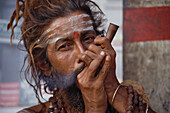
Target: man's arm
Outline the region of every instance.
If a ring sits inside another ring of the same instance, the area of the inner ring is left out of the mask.
[[[97,45],[99,45],[104,52],[105,50],[106,55],[107,55],[111,57],[111,65],[109,71],[105,80],[105,83],[104,83],[107,96],[108,100],[110,105],[119,112],[122,113],[126,112],[126,110],[128,106],[128,93],[126,88],[122,86],[118,89],[117,94],[116,94],[113,102],[112,103],[112,98],[115,91],[120,84],[119,83],[116,77],[115,71],[116,67],[115,58],[116,58],[116,54],[110,43],[110,41],[104,37],[99,36],[98,35],[94,41],[94,44]],[[148,113],[152,113],[153,112],[150,108],[148,112]],[[138,107],[136,107],[135,112],[138,113]]]
[[[106,56],[105,52],[101,51],[97,51],[97,49],[98,47],[94,45],[90,45],[89,50],[86,51],[86,52],[79,56],[80,61],[84,62],[86,66],[85,67],[83,71],[77,76],[78,84],[82,94],[85,106],[85,113],[105,113],[107,109],[107,97],[106,92],[104,86],[104,81],[110,66],[110,62],[111,58],[107,56]],[[100,66],[100,68],[101,68],[99,72],[97,73],[96,73]],[[101,65],[102,64],[104,65]]]

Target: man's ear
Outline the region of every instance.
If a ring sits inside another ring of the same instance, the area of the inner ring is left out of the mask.
[[[42,71],[44,75],[49,76],[51,75],[51,67],[49,63],[50,62],[44,61],[40,62],[40,60],[37,64],[38,68]]]

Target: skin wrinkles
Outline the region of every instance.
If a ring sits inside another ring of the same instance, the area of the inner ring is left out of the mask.
[[[84,17],[89,17],[89,15],[87,14],[79,14],[81,15],[76,15],[71,17],[66,21],[51,28],[46,30],[42,35],[44,35],[53,30],[56,29],[56,28],[61,26],[70,22],[74,22],[72,21],[77,20]]]
[[[74,33],[75,32],[80,32],[84,31],[93,30],[93,26],[90,26],[86,28],[82,28],[81,30],[81,28],[73,31],[67,32],[62,35],[55,38],[49,39],[49,43],[53,43],[58,41],[58,40],[63,38],[69,35]],[[52,36],[47,37],[50,38]],[[52,35],[54,35],[53,33]]]
[[[47,53],[50,61],[52,65],[55,69],[57,73],[61,73],[63,75],[67,75],[79,68],[85,63],[81,62],[81,64],[78,60],[78,55],[86,50],[88,46],[92,43],[93,43],[93,41],[96,36],[95,31],[91,29],[90,28],[90,32],[86,30],[84,31],[80,31],[76,33],[79,33],[79,38],[75,38],[74,34],[72,33],[66,36],[67,37],[62,37],[53,43],[48,44],[47,49]],[[58,19],[52,23],[53,24],[46,29],[49,29],[53,27],[66,20],[72,16],[83,14],[83,12],[77,12],[70,16],[60,19]],[[89,21],[91,19],[89,18],[80,18],[77,22],[85,21]],[[59,29],[57,28],[56,30],[60,30],[64,28],[66,26],[60,26]],[[85,26],[81,26],[81,29],[86,29],[87,27],[87,25],[83,25]],[[85,32],[87,33],[85,35],[83,32]],[[57,42],[59,41],[60,43]],[[59,48],[61,49],[58,49]]]
[[[50,62],[53,69],[56,73],[51,72],[52,74],[56,79],[59,84],[55,83],[60,87],[66,88],[70,85],[71,83],[71,85],[75,83],[77,87],[81,90],[82,95],[85,106],[85,112],[90,112],[99,111],[103,112],[106,111],[107,107],[107,97],[104,86],[104,81],[108,72],[110,68],[110,60],[111,58],[98,46],[94,44],[94,43],[96,36],[95,30],[84,30],[88,28],[87,24],[77,28],[82,29],[83,29],[83,31],[73,32],[64,37],[61,38],[53,43],[49,43],[47,47],[47,53],[49,61]],[[69,16],[58,19],[52,23],[53,24],[46,29],[49,29],[54,26],[72,16],[79,15],[77,14],[84,13],[78,11]],[[103,60],[104,60],[104,62],[99,71],[97,76],[95,76],[96,72],[98,71],[98,67],[99,67]],[[89,51],[93,53],[96,57],[92,57],[92,56],[86,54],[86,51]],[[78,20],[76,21],[78,22],[85,21],[88,19],[86,18],[82,18]],[[66,26],[64,25],[56,29],[56,31],[62,29]],[[77,73],[73,75],[72,72],[77,72]],[[65,82],[70,80],[69,84]],[[80,69],[79,73],[75,70],[77,70]],[[95,110],[90,108],[94,108],[92,107],[96,108]],[[99,49],[94,49],[94,48],[98,48]]]
[[[61,29],[61,26],[52,31],[51,31],[47,34],[43,37],[45,38],[39,38],[41,39],[36,42],[37,44],[38,42],[38,47],[46,47],[48,44],[53,43],[54,43],[60,39],[61,39],[70,35],[74,34],[74,32],[81,32],[90,30],[94,30],[93,26],[92,25],[93,21],[88,18],[87,17],[85,18],[81,18],[78,20],[74,20],[77,21],[76,25],[73,25],[70,23],[67,24],[69,25],[65,24],[63,25]],[[53,27],[56,25],[51,26]],[[74,26],[76,27],[71,27]],[[49,29],[51,29],[50,27]],[[81,24],[78,24],[79,23]]]
[[[85,30],[85,28],[81,28],[81,27],[86,25],[89,27],[86,28],[87,30],[90,29],[88,30],[93,29],[92,22],[91,20],[87,21],[83,21],[78,24],[69,25],[65,25],[66,27],[61,30],[57,31],[53,33],[52,33],[46,37],[48,38],[52,37],[58,34],[62,34],[62,32],[67,32],[68,31],[67,35],[68,34],[69,34],[76,31],[80,31],[80,32]],[[55,31],[55,29],[53,30]]]
[[[74,40],[74,37],[76,39],[81,38],[81,41],[84,42],[84,40],[88,40],[90,38],[95,38],[96,34],[94,30],[87,30],[89,31],[84,31],[80,33],[78,32],[74,32],[74,34],[70,36],[69,36],[54,38],[54,40],[57,39],[55,43],[55,50],[52,51],[56,51],[57,47],[58,49],[61,44],[62,46],[62,43],[67,42]],[[86,48],[88,48],[87,45]]]
[[[52,40],[50,38],[54,36],[59,34],[63,34],[61,37],[60,35],[61,39],[63,36],[64,35],[68,35],[72,33],[77,31],[78,32],[84,31],[87,30],[92,30],[93,28],[92,24],[93,24],[92,20],[89,20],[89,15],[85,14],[79,14],[81,15],[76,15],[71,17],[67,20],[63,22],[60,24],[58,24],[54,26],[53,27],[46,30],[45,31],[41,36],[39,41],[38,39],[38,43],[41,39],[46,38],[45,40],[51,43],[55,42],[55,40],[49,41],[48,40],[48,39]],[[87,28],[80,28],[83,26],[87,26]],[[66,26],[61,29],[60,28],[60,27],[62,26]],[[56,37],[56,41],[57,39],[59,37]],[[68,33],[63,33],[63,32],[67,32]],[[81,19],[84,18],[84,20]]]

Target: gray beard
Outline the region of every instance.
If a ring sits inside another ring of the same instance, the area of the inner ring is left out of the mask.
[[[84,104],[81,92],[79,88],[77,87],[76,83],[77,79],[77,75],[83,70],[85,66],[83,64],[83,66],[76,70],[70,74],[69,75],[65,75],[57,74],[57,73],[54,69],[53,67],[52,70],[52,74],[53,76],[46,78],[48,77],[44,77],[43,79],[45,82],[46,83],[45,88],[46,88],[50,91],[59,90],[57,95],[60,95],[62,98],[62,100],[65,105],[69,111],[69,112],[74,113],[84,113],[85,110],[84,105]]]
[[[77,86],[76,83],[77,79],[77,75],[83,70],[85,66],[83,64],[83,66],[72,73],[68,75],[61,75],[57,74],[53,69],[53,73],[54,77],[45,77],[45,76],[42,78],[46,84],[45,85],[45,90],[47,87],[49,91],[53,91],[57,89],[59,90],[58,93],[62,98],[62,100],[66,107],[69,111],[71,113],[84,113],[85,111],[85,107],[81,91],[80,90]],[[115,113],[113,109],[109,112],[108,110],[107,113]]]
[[[65,105],[69,111],[71,113],[84,113],[85,111],[84,103],[82,95],[80,89],[76,86],[78,85],[74,84],[70,86],[64,89],[63,88],[61,92],[60,90],[60,95],[62,96],[63,100],[63,101]]]
[[[83,66],[79,68],[70,74],[66,75],[62,75],[57,73],[57,71],[56,73],[54,69],[53,68],[53,72],[52,75],[53,73],[53,78],[52,82],[53,84],[56,88],[60,88],[64,89],[74,84],[77,80],[77,75],[83,70],[85,66],[83,64]]]

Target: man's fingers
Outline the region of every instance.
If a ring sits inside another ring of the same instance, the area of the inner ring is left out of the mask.
[[[92,61],[92,60],[88,55],[84,54],[80,56],[79,59],[80,61],[84,62],[86,66],[89,66]]]
[[[96,54],[101,54],[99,53],[103,50],[97,46],[93,44],[91,44],[88,49],[90,51],[94,52]]]
[[[97,36],[94,41],[94,44],[100,46],[101,46],[102,49],[107,48],[111,45],[109,41],[106,37]]]
[[[108,71],[110,68],[111,61],[111,57],[110,56],[106,56],[104,63],[98,75],[99,75],[101,76],[97,76],[99,81],[101,81],[102,79],[102,81],[106,78]]]
[[[101,44],[105,43],[107,39],[105,37],[101,37],[100,35],[96,37],[94,41],[94,44]]]
[[[88,50],[84,52],[86,53],[85,54],[89,56],[91,59],[95,59],[97,56],[98,55]]]
[[[102,51],[97,57],[97,58],[92,61],[88,68],[88,72],[89,70],[88,74],[89,72],[88,76],[93,78],[94,77],[96,72],[98,68],[102,62],[102,61],[104,58],[106,54],[104,54],[106,53]]]

